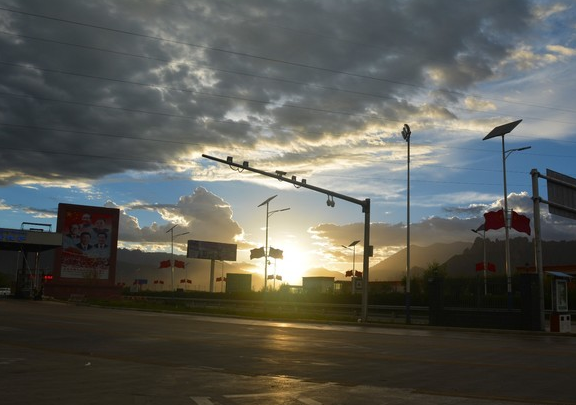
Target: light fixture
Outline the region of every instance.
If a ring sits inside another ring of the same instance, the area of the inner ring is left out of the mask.
[[[405,141],[409,141],[410,135],[411,135],[411,131],[410,128],[408,124],[404,124],[404,126],[402,130],[402,134],[403,138]]]
[[[327,206],[332,207],[336,206],[335,205],[335,203],[332,196],[328,195],[327,203],[326,201]]]

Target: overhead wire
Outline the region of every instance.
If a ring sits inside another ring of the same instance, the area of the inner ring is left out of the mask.
[[[258,55],[221,48],[198,44],[141,33],[93,24],[85,23],[77,21],[18,10],[0,6],[0,10],[12,13],[50,20],[107,31],[170,43],[222,53],[277,63],[336,74],[406,86],[430,91],[431,90],[453,95],[462,96],[470,95],[468,93],[437,88],[433,88],[425,86],[391,79],[349,72],[318,66],[311,65]],[[576,110],[552,106],[548,106],[483,96],[477,95],[472,95],[476,98],[484,100],[496,101],[509,104],[513,104],[558,111],[576,113]]]
[[[122,30],[37,14],[0,7],[1,10],[83,26],[151,39],[191,46],[213,51],[228,53],[238,56],[242,56],[291,65],[357,77],[366,79],[377,80],[429,90],[427,87],[380,78],[308,65],[255,55],[196,44]],[[17,67],[38,69],[46,72],[57,73],[102,80],[106,80],[120,83],[159,88],[175,91],[189,92],[204,96],[219,97],[266,104],[272,104],[271,102],[250,99],[233,96],[207,93],[177,88],[103,77],[53,69],[25,66],[8,62],[0,62]],[[166,113],[88,103],[77,101],[60,100],[35,96],[0,93],[0,95],[16,97],[30,97],[40,100],[119,110],[129,112],[160,115],[170,117],[197,119],[197,117]],[[288,104],[282,104],[283,107],[294,108],[317,112],[367,117],[373,118],[375,116],[292,105]],[[311,84],[286,79],[269,77],[220,69],[215,69],[219,71],[234,74],[241,74],[269,80],[275,80],[291,84],[306,85]],[[326,90],[339,91],[364,96],[383,98],[398,99],[394,97],[390,97],[324,86],[311,85]],[[136,57],[142,57],[141,55],[133,54],[74,44],[65,43],[61,41],[53,41],[60,44],[113,53],[120,55]],[[500,101],[512,104],[528,105],[541,108],[554,109],[559,111],[574,112],[571,110],[525,103],[518,103],[507,100],[501,100],[479,97],[487,100]],[[466,93],[448,91],[452,94],[466,95]],[[214,69],[208,65],[203,67],[207,69]],[[132,137],[132,139],[139,139],[148,140],[144,138]],[[459,169],[474,170],[467,168],[457,168]],[[43,39],[33,38],[39,41]],[[150,58],[161,61],[158,58]],[[479,111],[467,109],[467,111]],[[226,123],[230,121],[221,121]]]

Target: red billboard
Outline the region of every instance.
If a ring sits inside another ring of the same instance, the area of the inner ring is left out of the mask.
[[[63,235],[62,248],[56,258],[55,275],[63,281],[67,280],[71,281],[76,280],[91,281],[104,284],[114,283],[116,270],[116,262],[119,216],[119,209],[66,204],[59,204],[58,211],[57,231]]]

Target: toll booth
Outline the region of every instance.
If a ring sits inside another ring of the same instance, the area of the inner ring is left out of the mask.
[[[571,316],[568,312],[568,283],[574,277],[565,273],[554,271],[547,271],[546,274],[552,277],[551,288],[552,312],[550,318],[550,332],[571,333]]]
[[[44,284],[51,275],[50,273],[46,273],[38,267],[39,257],[42,252],[58,248],[62,246],[62,234],[51,232],[51,225],[35,223],[23,222],[21,229],[16,229],[0,228],[0,250],[18,252],[18,257],[16,274],[16,278],[12,286],[11,291],[13,296],[19,298],[31,298],[38,299],[42,297]]]

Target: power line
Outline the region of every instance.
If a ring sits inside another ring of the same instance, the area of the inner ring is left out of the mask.
[[[344,111],[337,111],[319,108],[283,103],[252,99],[243,97],[212,93],[180,88],[144,83],[93,75],[65,71],[53,69],[49,69],[22,65],[9,62],[0,61],[1,64],[47,72],[87,78],[134,85],[151,88],[168,90],[211,97],[229,99],[267,105],[272,105],[289,108],[304,110],[314,112],[318,112],[349,116],[364,117],[374,118],[374,115],[352,113]],[[400,123],[404,121],[383,118],[382,120],[386,120]],[[81,102],[75,102],[79,104],[84,104]],[[133,113],[137,110],[131,110]]]
[[[268,57],[203,45],[156,36],[92,24],[79,22],[77,21],[18,10],[0,7],[0,10],[13,13],[65,23],[96,29],[149,39],[170,43],[192,47],[205,50],[260,60],[308,69],[316,70],[330,73],[371,80],[410,87],[430,91],[432,90],[443,93],[460,96],[469,96],[467,93],[436,88],[432,88],[425,86],[389,79],[367,75],[357,74],[340,70],[294,62]],[[527,106],[532,107],[565,112],[575,113],[576,110],[562,108],[508,100],[476,95],[472,95],[473,97],[484,100],[497,101],[503,103]]]
[[[222,73],[237,75],[278,82],[280,83],[303,86],[353,95],[373,98],[377,99],[398,101],[398,97],[346,89],[330,86],[326,86],[294,80],[226,69],[217,68],[212,66],[198,63],[186,62],[187,65]],[[111,50],[103,48],[41,38],[26,35],[0,31],[0,34],[49,43],[53,43],[61,45],[102,52],[117,55],[144,59],[167,63],[171,63],[171,59],[167,59]],[[119,82],[127,84],[141,85],[178,91],[186,91],[186,89],[174,88],[151,84],[132,82],[125,80],[85,74],[54,69],[40,68],[40,67],[0,61],[2,64],[29,69],[36,69],[40,71],[70,75],[81,77]],[[442,107],[460,111],[475,113],[489,113],[493,116],[508,117],[510,114],[495,114],[491,111],[438,104]],[[524,116],[523,120],[530,120],[575,125],[576,123],[538,117],[528,117]],[[432,126],[439,127],[437,124]],[[234,98],[234,96],[228,96]]]
[[[201,144],[197,142],[192,142],[176,141],[163,139],[147,138],[125,135],[121,135],[90,131],[76,130],[68,129],[64,128],[46,127],[28,125],[7,123],[0,121],[0,126],[21,129],[29,129],[37,131],[46,131],[66,133],[81,135],[97,136],[102,137],[107,137],[121,139],[129,139],[143,141],[156,142],[166,144],[186,145],[195,146],[200,146]]]
[[[10,62],[0,61],[0,64],[26,69],[30,69],[49,73],[66,75],[87,78],[97,80],[101,80],[158,89],[188,93],[203,96],[232,99],[263,104],[279,105],[277,103],[234,96],[224,95],[179,88],[112,78],[73,72],[55,69],[50,69],[33,66],[23,65]],[[78,101],[71,101],[47,98],[36,96],[8,93],[0,93],[0,96],[27,97],[45,101],[65,103],[100,108],[120,110],[134,113],[151,114],[172,117],[193,119],[197,119],[198,117],[189,116],[178,114],[165,113],[127,108],[109,106]],[[315,112],[319,112],[352,116],[365,117],[373,119],[379,119],[373,115],[357,114],[353,113],[286,104],[282,104],[283,107],[300,109]],[[214,122],[231,125],[241,125],[250,127],[255,126],[265,129],[285,131],[292,131],[288,128],[279,128],[273,127],[226,120],[219,120],[206,118]],[[380,120],[386,121],[403,122],[398,120],[390,119],[384,117]],[[320,132],[315,133],[307,131],[306,134],[320,134]],[[442,127],[437,125],[432,124],[433,127]],[[565,142],[576,143],[576,141],[567,141]],[[535,138],[525,137],[529,139]]]
[[[187,163],[169,161],[140,159],[130,157],[89,154],[74,152],[69,152],[49,150],[11,147],[2,147],[3,150],[51,155],[56,155],[78,157],[111,160],[130,161],[134,162],[151,164],[173,166],[181,166]],[[473,186],[499,186],[499,183],[485,183],[450,181],[425,180],[416,179],[413,181],[420,183],[447,184]],[[354,176],[354,178],[371,179],[383,181],[387,181],[402,180],[389,177],[384,178],[372,176]],[[341,178],[342,176],[317,175],[314,177],[334,177]],[[524,185],[515,185],[519,187]]]
[[[33,126],[13,124],[9,124],[0,122],[0,126],[5,126],[15,128],[21,128],[38,130],[70,133],[94,136],[113,137],[113,138],[130,139],[141,141],[148,141],[186,145],[200,146],[202,144],[195,143],[172,141],[165,141],[158,139],[153,139],[111,134],[96,132],[74,130],[58,128],[53,128]],[[119,157],[113,157],[102,155],[95,155],[63,152],[59,151],[49,151],[21,148],[7,147],[3,149],[22,151],[67,155],[108,159],[132,161],[147,163],[159,163],[156,161],[152,161],[139,159]],[[499,173],[500,171],[496,169],[479,168],[459,166],[452,166],[433,164],[427,164],[426,167],[431,168],[439,168],[459,171],[466,170],[464,171],[488,172]],[[320,175],[318,176],[333,177],[364,178],[370,178],[370,176],[342,176]],[[403,165],[403,162],[390,161],[385,164],[399,165]],[[508,173],[526,174],[521,171],[508,170]],[[376,164],[383,162],[374,159],[373,162]],[[387,180],[395,180],[392,178],[387,178]],[[414,163],[419,162],[415,158]],[[457,184],[457,182],[451,182],[449,183]],[[417,180],[423,182],[429,181]]]
[[[125,80],[53,69],[48,69],[21,65],[9,62],[0,62],[9,65],[22,68],[36,69],[41,71],[115,82],[127,84],[185,92],[206,96],[226,98],[238,100],[265,104],[280,105],[284,107],[301,109],[316,112],[375,118],[373,115],[357,114],[341,111],[336,111],[286,104],[280,104],[267,101],[250,99],[241,97],[202,92],[186,89],[135,82]],[[247,54],[194,44],[120,30],[51,17],[11,10],[0,7],[1,10],[19,13],[88,27],[101,29],[163,41],[171,42],[193,46],[198,46],[206,49],[246,56],[266,59],[281,63],[292,64],[289,62]],[[31,97],[39,100],[72,104],[83,106],[118,110],[135,113],[151,114],[172,117],[192,119],[197,119],[198,117],[127,108],[117,107],[74,101],[59,100],[34,96],[3,93],[0,95],[16,97]],[[215,69],[226,73],[243,74],[254,77],[280,81],[292,84],[309,85],[327,90],[340,91],[363,96],[390,98],[396,100],[395,97],[381,96],[369,93],[357,92],[325,86],[318,86],[292,80],[255,75],[248,73],[241,73],[229,70]],[[141,57],[141,55],[122,53],[88,46],[70,44],[59,41],[54,42],[66,45],[83,47],[87,49],[97,50],[135,57]],[[333,71],[333,73],[338,73],[376,80],[387,80],[368,76],[356,75],[347,72]],[[242,123],[215,120],[211,121],[237,125]],[[458,170],[474,170],[474,169],[437,166]],[[301,65],[310,68],[318,68],[310,65]],[[553,107],[537,106],[538,107],[555,109]],[[265,128],[276,129],[272,127],[259,126]],[[156,60],[167,61],[157,58],[150,58]],[[558,109],[563,112],[572,110]],[[511,102],[517,104],[529,105],[529,104]],[[142,139],[133,136],[131,139]],[[479,111],[470,109],[466,111]],[[214,69],[210,67],[204,67],[208,69]],[[387,120],[398,122],[398,120]],[[424,88],[423,86],[415,86]]]

